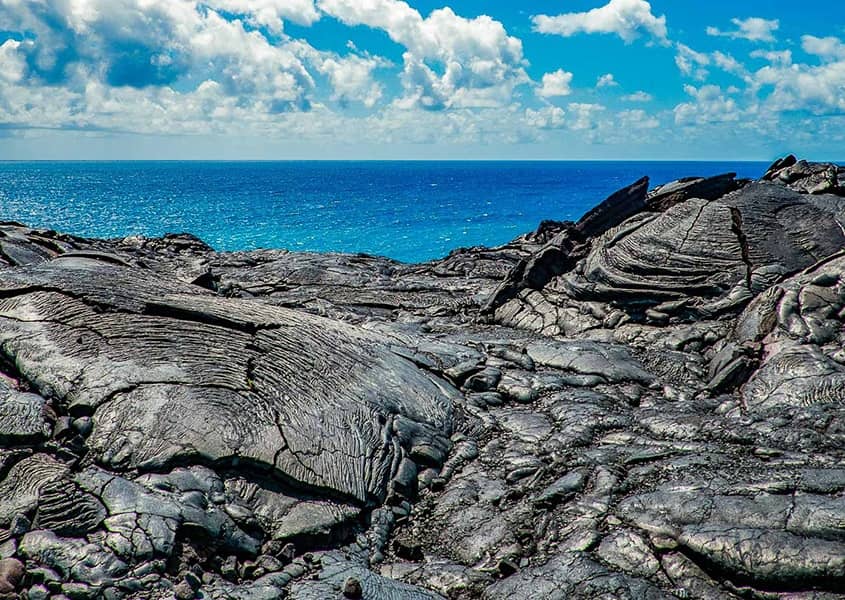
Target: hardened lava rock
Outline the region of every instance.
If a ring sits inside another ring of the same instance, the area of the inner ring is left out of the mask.
[[[824,600],[845,597],[845,203],[842,167],[784,158],[758,181],[736,180],[733,174],[687,178],[650,189],[645,178],[609,197],[577,223],[551,221],[499,248],[460,248],[441,260],[413,266],[372,256],[259,251],[220,254],[190,234],[97,241],[0,222],[0,598],[309,600],[554,599],[741,599]]]

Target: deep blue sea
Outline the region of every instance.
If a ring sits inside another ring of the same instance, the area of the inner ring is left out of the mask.
[[[132,234],[159,236],[168,232],[192,232],[219,250],[274,248],[315,251],[365,252],[413,262],[440,257],[459,246],[498,245],[536,227],[542,219],[574,220],[616,190],[648,174],[652,186],[685,176],[737,172],[740,177],[760,177],[768,163],[662,162],[0,162],[0,220],[16,220],[30,225],[91,237],[121,237]]]

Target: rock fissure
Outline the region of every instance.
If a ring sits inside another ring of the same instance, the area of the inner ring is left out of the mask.
[[[754,267],[751,260],[747,238],[743,230],[743,226],[742,215],[739,209],[731,207],[732,231],[736,234],[741,251],[742,260],[746,267],[745,280],[746,286],[750,291],[752,288],[752,274]]]

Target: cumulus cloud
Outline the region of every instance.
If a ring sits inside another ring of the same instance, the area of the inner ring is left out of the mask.
[[[626,95],[622,96],[622,100],[628,102],[636,102],[645,103],[650,102],[654,99],[652,95],[644,91],[638,91],[631,94]]]
[[[391,39],[406,48],[402,78],[406,94],[400,105],[437,110],[452,108],[501,106],[509,101],[515,87],[529,81],[524,69],[522,41],[508,34],[501,23],[485,15],[470,19],[459,16],[449,7],[435,10],[426,18],[402,0],[319,0],[320,9],[348,25],[363,25],[385,31]]]
[[[816,37],[811,35],[806,35],[802,37],[802,49],[807,53],[829,61],[845,60],[845,44],[838,38],[832,36],[823,38]]]
[[[571,84],[573,77],[572,73],[560,69],[554,72],[543,74],[541,85],[536,90],[537,97],[546,98],[566,96],[571,94]]]
[[[705,85],[699,88],[687,84],[684,88],[686,93],[691,97],[691,101],[679,104],[674,109],[674,116],[676,125],[700,125],[712,123],[722,123],[739,121],[741,114],[737,101],[724,93],[720,86],[714,85]]]
[[[706,28],[706,33],[711,36],[722,36],[734,39],[743,39],[755,42],[771,42],[775,41],[774,32],[779,29],[780,23],[777,19],[772,20],[756,17],[745,18],[747,19],[734,18],[730,21],[736,26],[736,30],[723,31],[716,27],[711,26]]]
[[[344,105],[354,101],[362,103],[366,107],[372,108],[383,97],[383,86],[375,80],[373,74],[374,70],[387,64],[383,59],[352,55],[347,57],[328,56],[319,61],[318,70],[328,77],[334,91],[332,98]]]
[[[291,38],[284,28],[285,22],[313,23],[322,15],[312,0],[0,0],[0,29],[13,32],[13,39],[0,39],[0,123],[21,130],[37,128],[101,132],[259,135],[278,139],[402,141],[502,142],[519,140],[526,130],[522,108],[511,107],[513,88],[528,82],[521,42],[490,17],[464,18],[447,8],[434,11],[426,19],[402,1],[378,0],[369,3],[325,1],[323,8],[345,23],[366,24],[382,29],[406,48],[399,76],[404,90],[395,103],[386,98],[388,88],[376,71],[396,66],[351,46],[346,54],[318,50],[304,40]],[[568,82],[562,69],[546,81],[545,92],[561,94]],[[366,113],[342,110],[353,102],[370,110]],[[450,109],[429,112],[406,108]]]
[[[723,132],[765,123],[771,135],[780,135],[786,122],[822,123],[845,112],[845,43],[838,37],[802,36],[799,49],[775,50],[763,45],[745,57],[723,51],[699,52],[682,43],[674,43],[675,60],[683,76],[698,81],[685,87],[688,96],[670,112],[635,103],[620,111],[585,102],[551,103],[551,99],[573,97],[573,74],[561,68],[544,74],[537,83],[529,80],[522,42],[491,16],[466,18],[447,7],[423,14],[403,0],[0,0],[0,103],[0,120],[5,130],[47,136],[37,129],[67,129],[100,136],[112,132],[183,135],[216,134],[325,142],[500,144],[568,136],[583,142],[639,143],[647,137],[660,138],[660,125],[682,127],[685,135],[721,127]],[[604,0],[602,7],[588,12],[533,19],[537,31],[567,35],[583,32],[611,33],[628,42],[643,36],[662,42],[668,40],[665,17],[655,17],[650,4],[642,0]],[[323,19],[380,30],[403,48],[397,65],[350,45],[340,52],[319,50],[304,39],[293,39],[291,22],[307,26]],[[736,31],[718,34],[764,42],[763,26],[736,20]],[[711,70],[734,74],[736,87],[706,85]],[[621,102],[646,103],[654,99],[645,91],[619,92]],[[598,89],[618,85],[613,73],[605,73],[594,82]],[[539,101],[519,92],[523,84]]]
[[[26,71],[26,65],[24,53],[20,51],[22,42],[11,39],[4,42],[0,47],[0,80],[9,83],[17,83],[23,78]]]
[[[753,77],[754,85],[765,92],[769,91],[766,101],[767,108],[779,111],[805,111],[820,115],[829,115],[840,114],[845,111],[845,60],[826,61],[819,65],[799,64],[772,64],[764,67],[756,72]]]
[[[568,103],[565,110],[557,106],[547,106],[536,110],[526,109],[524,114],[526,125],[538,129],[566,129],[571,131],[584,132],[590,130],[596,130],[607,125],[598,118],[607,109],[603,105],[591,103]]]
[[[372,108],[383,96],[383,86],[374,79],[375,70],[388,64],[382,59],[352,50],[346,56],[316,50],[303,40],[292,39],[283,32],[283,22],[312,23],[320,17],[312,0],[79,0],[43,1],[0,0],[0,29],[17,33],[0,45],[0,120],[8,126],[24,128],[55,128],[174,133],[206,132],[240,123],[244,128],[265,126],[287,113],[312,110],[319,105],[315,75],[322,75],[330,86],[328,99],[343,106],[356,102]]]
[[[796,112],[828,117],[845,113],[845,44],[840,38],[805,35],[801,38],[801,49],[816,60],[815,65],[810,62],[796,62],[791,50],[756,50],[750,53],[751,58],[764,60],[767,64],[755,70],[750,70],[730,56],[724,53],[700,54],[686,51],[682,54],[688,62],[683,70],[687,75],[695,68],[691,65],[713,65],[741,77],[747,85],[745,91],[748,97],[748,110],[759,110],[754,114],[757,120],[775,118],[779,115]],[[709,101],[709,105],[735,109],[736,103],[729,98],[719,98],[712,86],[704,86],[695,96],[700,105]],[[680,119],[686,121],[692,118],[693,109],[686,103],[675,112]]]
[[[561,108],[556,106],[547,106],[538,110],[534,110],[529,108],[525,110],[525,120],[528,126],[537,129],[563,129],[567,124],[565,111]]]
[[[598,127],[598,116],[606,109],[603,105],[592,103],[569,103],[567,107],[570,116],[569,123],[569,128],[578,131],[592,129]]]
[[[315,6],[313,0],[205,0],[206,5],[218,11],[225,11],[230,14],[245,17],[251,24],[266,27],[273,31],[278,32],[282,30],[283,22],[287,20],[303,25],[310,25],[319,20],[320,15]]]
[[[615,78],[613,74],[609,73],[600,76],[597,80],[596,87],[598,88],[611,87],[615,87],[619,85]]]
[[[749,55],[753,58],[757,58],[765,60],[770,63],[785,66],[792,64],[792,52],[789,50],[777,51],[755,50]]]
[[[749,76],[749,90],[761,98],[762,107],[771,112],[785,112],[794,111],[829,117],[845,113],[845,44],[840,38],[805,35],[801,38],[801,49],[816,60],[815,65],[808,62],[796,62],[790,50],[751,53],[753,57],[765,59],[769,63]]]
[[[616,119],[623,130],[645,130],[658,128],[661,124],[658,118],[641,109],[632,109],[630,110],[621,111],[616,115]]]
[[[668,44],[668,35],[665,16],[656,17],[653,13],[650,3],[646,0],[610,0],[606,5],[586,12],[568,13],[555,16],[543,15],[536,15],[532,17],[535,31],[542,33],[569,37],[579,33],[592,33],[615,34],[628,44],[646,33],[659,42]]]
[[[126,86],[138,88],[173,85],[183,77],[212,77],[233,94],[248,94],[273,103],[279,108],[284,106],[302,108],[307,106],[307,95],[314,83],[300,59],[286,43],[273,44],[259,32],[248,30],[242,21],[225,19],[221,14],[193,0],[66,0],[62,2],[22,2],[3,0],[0,4],[0,20],[16,30],[34,36],[34,42],[25,48],[29,75],[38,82],[50,84],[83,85],[87,80],[97,80],[116,87]]]

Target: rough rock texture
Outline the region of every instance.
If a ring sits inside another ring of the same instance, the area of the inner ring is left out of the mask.
[[[412,266],[365,255],[301,254],[278,250],[220,254],[187,233],[152,239],[91,240],[0,223],[0,598],[357,599],[370,600],[736,598],[799,600],[845,598],[845,205],[842,168],[787,158],[776,162],[759,182],[692,177],[652,189],[644,179],[611,196],[577,223],[549,221],[503,247],[459,249],[442,260]]]

